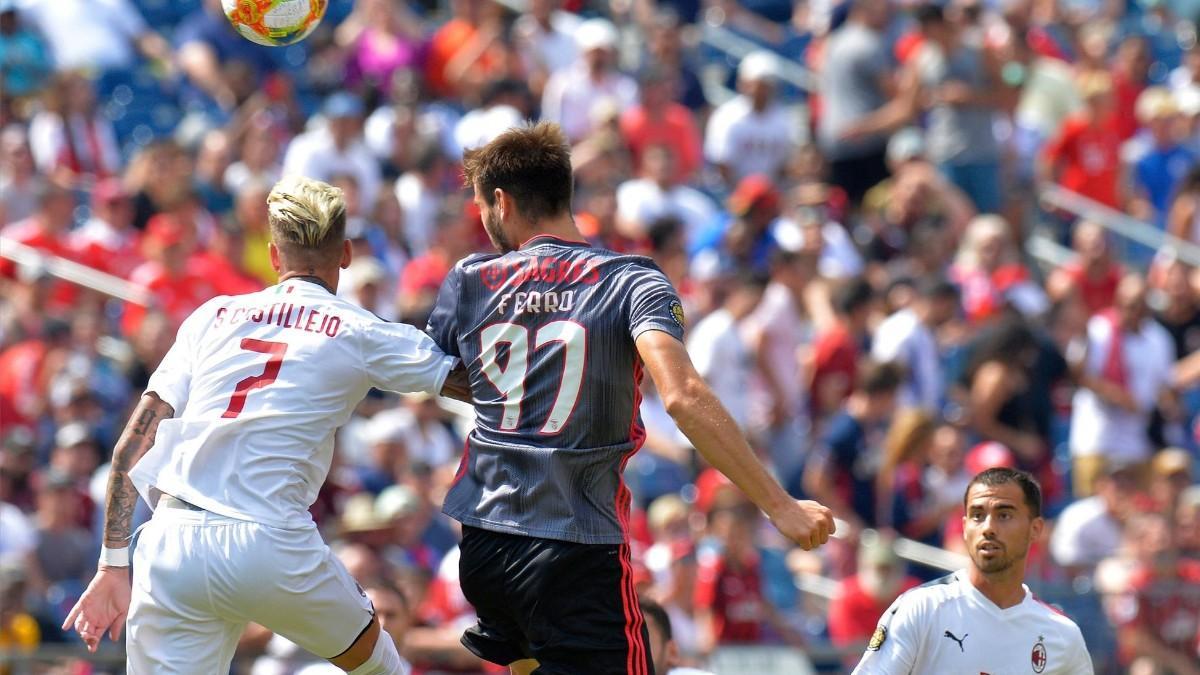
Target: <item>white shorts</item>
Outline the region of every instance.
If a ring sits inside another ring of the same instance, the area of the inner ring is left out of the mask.
[[[284,530],[206,512],[160,506],[139,535],[133,557],[133,585],[127,633],[127,671],[132,675],[227,673],[239,638],[248,622],[258,623],[320,657],[331,658],[347,650],[370,623],[374,610],[361,588],[324,543],[315,527],[301,530]]]

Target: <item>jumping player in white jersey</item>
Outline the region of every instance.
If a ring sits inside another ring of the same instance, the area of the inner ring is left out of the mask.
[[[62,627],[74,626],[92,651],[106,632],[116,641],[128,614],[128,673],[226,673],[246,622],[257,622],[353,674],[408,672],[389,636],[381,631],[369,600],[322,540],[308,512],[329,470],[335,433],[371,387],[400,392],[453,392],[446,379],[455,363],[424,334],[408,326],[388,323],[334,295],[340,271],[351,263],[350,247],[345,238],[345,202],[340,190],[307,178],[284,178],[269,195],[270,257],[280,283],[255,294],[217,297],[201,306],[182,324],[175,343],[156,371],[115,448],[107,498],[104,541],[98,572]],[[129,576],[131,519],[138,492],[156,509],[135,547],[132,590]]]
[[[968,568],[906,592],[884,613],[863,657],[855,670],[855,675],[895,675],[949,673],[978,673],[992,675],[1092,675],[1093,666],[1080,630],[1070,619],[1036,599],[1023,583],[1027,553],[1044,528],[1040,487],[1028,473],[1006,468],[990,468],[973,477],[964,495],[964,537],[972,564]]]

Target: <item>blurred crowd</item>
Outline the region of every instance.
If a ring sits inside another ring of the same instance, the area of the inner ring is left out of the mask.
[[[1200,271],[1200,3],[1195,0],[946,0],[942,3],[809,0],[331,0],[324,24],[303,44],[268,50],[232,33],[217,0],[0,0],[0,263],[0,653],[72,641],[57,627],[95,569],[111,445],[183,318],[212,295],[250,292],[275,283],[267,255],[266,193],[283,173],[308,174],[345,190],[354,258],[337,292],[387,319],[421,325],[454,261],[489,246],[458,169],[462,152],[529,118],[558,121],[574,145],[576,225],[594,245],[653,257],[682,293],[692,358],[775,474],[795,496],[821,500],[844,522],[840,538],[812,553],[788,547],[739,491],[697,458],[646,380],[642,400],[647,444],[629,465],[638,587],[653,611],[660,665],[700,666],[728,645],[790,645],[830,673],[852,666],[882,612],[901,591],[944,572],[913,560],[914,542],[943,550],[925,563],[961,554],[961,494],[971,474],[989,466],[1021,466],[1041,479],[1052,525],[1031,554],[1029,586],[1081,624],[1100,672],[1200,674]],[[486,670],[457,640],[474,615],[457,587],[456,525],[439,513],[472,413],[438,398],[371,393],[338,436],[335,466],[312,512],[328,541],[371,596],[385,627],[420,674]],[[327,672],[283,638],[252,626],[239,645],[239,672],[274,674]],[[135,293],[122,301],[102,276],[71,284],[52,263],[10,260],[21,244],[125,281]],[[1169,236],[1152,249],[1115,234],[1112,214]],[[1040,199],[1055,184],[1097,206],[1087,219]]]

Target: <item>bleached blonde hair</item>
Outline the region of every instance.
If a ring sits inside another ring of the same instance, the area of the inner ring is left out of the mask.
[[[269,211],[268,219],[272,239],[277,247],[297,252],[303,249],[317,251],[341,245],[345,235],[346,205],[342,190],[326,183],[302,176],[286,176],[275,184],[267,199]]]

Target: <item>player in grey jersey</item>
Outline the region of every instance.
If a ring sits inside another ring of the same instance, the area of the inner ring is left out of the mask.
[[[526,673],[537,661],[539,673],[651,673],[645,626],[633,587],[628,538],[630,495],[621,478],[622,468],[643,442],[638,389],[643,370],[651,375],[669,413],[705,458],[734,481],[766,513],[781,532],[807,550],[823,544],[834,530],[831,513],[817,502],[792,500],[759,462],[730,417],[692,365],[683,344],[683,311],[676,292],[652,260],[595,249],[582,241],[571,217],[572,173],[568,143],[556,125],[545,123],[511,130],[464,157],[465,173],[498,254],[472,256],[455,265],[444,284],[426,330],[439,346],[466,364],[477,420],[443,510],[464,524],[460,577],[464,593],[478,611],[479,623],[464,634],[463,643],[481,657]]]

